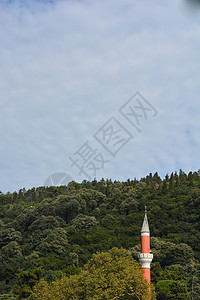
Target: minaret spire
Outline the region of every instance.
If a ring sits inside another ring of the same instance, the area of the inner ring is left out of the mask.
[[[145,214],[142,226],[141,233],[141,252],[138,256],[139,260],[142,264],[142,268],[144,273],[144,278],[149,284],[149,290],[150,288],[150,264],[153,258],[153,254],[150,253],[150,233],[147,215],[147,209],[145,205]]]
[[[149,233],[150,236],[150,232],[148,223],[147,214],[147,209],[145,205],[145,214],[143,223],[141,231],[141,235],[143,233]]]

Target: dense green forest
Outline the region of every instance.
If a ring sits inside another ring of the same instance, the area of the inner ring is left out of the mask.
[[[91,259],[93,254],[97,252],[108,252],[113,248],[125,248],[137,261],[137,255],[140,250],[140,233],[144,215],[144,207],[147,206],[151,237],[151,248],[154,258],[151,267],[151,278],[155,287],[157,299],[200,299],[200,171],[186,174],[181,170],[161,179],[157,173],[149,175],[139,180],[128,180],[123,182],[104,180],[89,182],[85,180],[81,183],[71,182],[66,186],[33,188],[28,190],[22,189],[15,193],[0,194],[0,299],[27,299],[31,294],[36,283],[44,281],[48,283],[58,280],[64,276],[80,274],[83,267]],[[138,299],[133,297],[128,299]]]

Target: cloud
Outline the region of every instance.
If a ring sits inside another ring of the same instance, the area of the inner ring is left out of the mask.
[[[122,179],[144,176],[149,172],[157,171],[163,175],[180,168],[187,171],[198,169],[199,133],[199,71],[198,65],[199,57],[199,16],[191,19],[182,8],[182,1],[170,1],[163,3],[155,0],[150,3],[146,0],[140,1],[82,1],[17,1],[0,3],[0,57],[1,119],[0,123],[1,137],[1,190],[5,192],[44,184],[46,178],[52,174],[61,172],[67,173],[77,180],[82,180],[85,176],[79,176],[79,170],[71,166],[68,157],[73,155],[85,141],[90,140],[93,146],[106,155],[110,162],[104,169],[99,171],[96,177]],[[129,143],[120,151],[114,160],[93,139],[93,134],[112,116],[118,118],[123,125],[135,135],[134,141]],[[138,89],[160,112],[157,117],[144,123],[140,134],[134,131],[126,121],[120,118],[118,110]]]

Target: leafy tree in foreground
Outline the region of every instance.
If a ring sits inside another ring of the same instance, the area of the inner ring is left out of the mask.
[[[112,248],[110,252],[101,253],[97,252],[92,258],[84,267],[84,268],[79,275],[73,275],[69,277],[65,276],[53,282],[49,285],[46,281],[42,280],[34,287],[34,294],[28,299],[41,300],[51,300],[55,299],[59,300],[64,299],[84,300],[89,299],[141,299],[150,299],[150,295],[147,282],[143,280],[143,276],[141,267],[139,263],[135,262],[133,258],[129,255],[128,251],[124,249]],[[152,293],[151,299],[155,299],[153,291]]]

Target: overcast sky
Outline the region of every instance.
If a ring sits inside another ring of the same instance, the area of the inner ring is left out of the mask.
[[[123,180],[144,177],[150,173],[158,172],[161,177],[180,169],[187,172],[200,170],[200,10],[198,6],[193,9],[186,5],[184,0],[140,0],[82,0],[28,1],[0,0],[0,189],[3,193],[17,191],[22,187],[29,188],[44,185],[50,175],[54,185],[59,180],[72,178],[80,183],[84,179],[102,178],[116,180]]]

